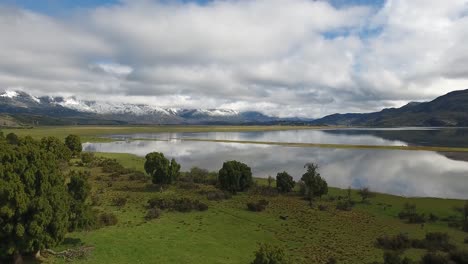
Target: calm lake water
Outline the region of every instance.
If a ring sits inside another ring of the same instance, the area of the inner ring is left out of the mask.
[[[84,151],[101,152],[130,153],[143,156],[152,151],[163,152],[166,156],[176,159],[182,166],[183,171],[195,166],[217,171],[225,160],[238,160],[250,165],[255,177],[275,176],[277,172],[286,170],[298,180],[304,172],[304,164],[310,162],[319,164],[321,174],[328,182],[330,186],[345,188],[349,186],[356,189],[368,185],[373,191],[409,196],[424,196],[468,199],[468,162],[453,159],[451,155],[428,151],[377,150],[292,147],[250,144],[184,141],[179,139],[191,138],[283,142],[318,143],[367,145],[419,145],[468,147],[468,129],[404,128],[402,129],[346,129],[324,130],[299,130],[256,132],[170,133],[119,135],[110,135],[115,139],[138,139],[131,141],[127,140],[107,143],[83,143]]]

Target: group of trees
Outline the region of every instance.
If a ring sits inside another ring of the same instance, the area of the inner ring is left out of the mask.
[[[22,254],[39,252],[43,249],[57,245],[64,237],[67,231],[83,227],[82,218],[91,211],[86,208],[85,201],[89,192],[89,186],[85,178],[81,175],[72,175],[70,183],[66,184],[66,178],[61,169],[61,163],[70,159],[72,153],[79,153],[75,145],[72,149],[55,137],[48,137],[38,141],[30,137],[21,138],[11,133],[4,137],[0,135],[0,158],[1,162],[0,171],[0,259],[13,256],[17,259],[21,259]]]
[[[218,173],[218,183],[221,189],[233,193],[242,192],[247,190],[254,185],[251,168],[242,162],[233,160],[224,162],[222,167]],[[153,184],[169,184],[178,179],[180,172],[180,166],[173,158],[170,162],[163,153],[153,152],[146,155],[146,160],[144,166],[145,170],[152,178]],[[320,197],[328,193],[328,183],[321,177],[316,164],[310,163],[305,166],[307,170],[305,174],[301,177],[301,182],[304,187],[303,194],[310,202],[316,197]],[[285,193],[290,192],[294,189],[295,183],[292,176],[285,171],[277,174],[276,179],[276,187],[279,192]],[[190,175],[193,175],[191,170]]]

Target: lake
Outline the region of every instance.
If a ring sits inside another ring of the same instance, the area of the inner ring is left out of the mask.
[[[190,141],[185,139],[208,139],[225,140],[338,144],[391,146],[423,145],[429,146],[468,147],[468,129],[416,128],[401,128],[397,129],[345,129],[299,130],[252,132],[173,133],[114,135],[108,136],[119,141],[104,143],[83,143],[84,151],[101,152],[128,153],[143,156],[152,151],[163,152],[167,157],[176,159],[182,166],[183,171],[195,166],[218,171],[225,160],[239,160],[249,165],[255,177],[275,176],[277,172],[288,171],[297,181],[305,171],[304,164],[312,162],[319,164],[321,174],[331,186],[343,188],[358,188],[368,186],[374,191],[406,196],[420,196],[468,199],[468,164],[465,153],[453,156],[448,153],[441,153],[429,151],[411,151],[376,149],[342,149],[307,147],[291,147],[268,145]]]

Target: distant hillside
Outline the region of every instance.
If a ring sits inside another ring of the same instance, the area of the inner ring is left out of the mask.
[[[65,125],[80,124],[93,125],[144,124],[223,124],[227,125],[234,124],[275,124],[284,123],[291,124],[308,122],[312,119],[288,118],[280,118],[265,115],[259,112],[248,111],[246,112],[240,112],[230,109],[197,109],[163,108],[155,106],[142,104],[118,103],[114,103],[102,101],[88,101],[80,100],[74,97],[53,97],[49,96],[37,97],[21,91],[10,91],[0,92],[0,115],[8,116],[15,119],[17,123],[28,125]]]
[[[420,103],[412,102],[400,108],[391,108],[385,109],[379,112],[369,113],[359,113],[337,114],[330,115],[313,121],[312,124],[355,126],[376,126],[380,127],[409,126],[468,126],[468,90],[461,90],[452,92],[437,98],[433,101]]]

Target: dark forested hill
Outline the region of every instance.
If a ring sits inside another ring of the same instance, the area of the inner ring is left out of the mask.
[[[420,103],[412,102],[400,108],[391,108],[385,109],[379,112],[369,113],[363,113],[333,114],[313,121],[314,124],[336,125],[357,126],[468,126],[468,90],[461,90],[452,92],[437,98],[432,101]]]

